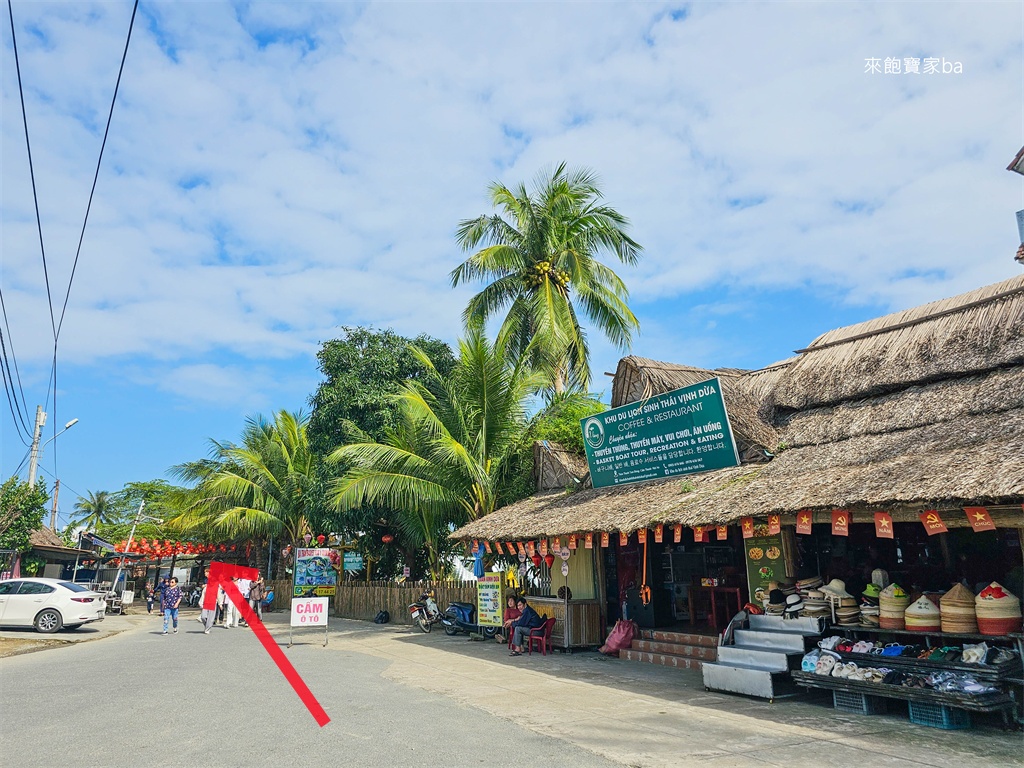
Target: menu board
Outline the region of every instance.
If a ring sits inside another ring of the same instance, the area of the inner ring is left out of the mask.
[[[326,548],[296,548],[293,588],[293,597],[329,597],[336,595],[337,583],[337,574],[330,560],[330,549]]]
[[[501,574],[493,573],[477,578],[477,613],[479,625],[484,626],[502,626],[502,579]]]
[[[764,534],[743,540],[745,551],[750,600],[758,605],[763,605],[763,600],[768,597],[768,583],[773,580],[780,582],[786,577],[786,571],[781,534],[769,535]],[[762,530],[766,530],[766,526],[757,526]],[[755,534],[761,533],[755,528]]]

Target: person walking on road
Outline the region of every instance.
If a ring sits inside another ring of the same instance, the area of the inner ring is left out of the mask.
[[[168,588],[163,591],[161,602],[161,608],[164,614],[163,625],[163,635],[168,635],[168,625],[169,621],[173,621],[173,632],[176,634],[178,630],[178,610],[182,597],[182,592],[178,585],[178,579],[171,577]]]
[[[252,582],[249,592],[249,603],[252,610],[257,617],[262,621],[262,611],[263,601],[266,597],[266,587],[262,575],[258,575],[255,581]]]
[[[225,592],[224,619],[224,624],[225,628],[235,627],[239,627],[239,612],[233,601],[227,597]],[[232,577],[232,582],[235,582],[236,589],[238,580],[237,577]]]
[[[145,597],[147,608],[147,613],[152,615],[153,605],[154,607],[155,593],[154,588],[152,583],[148,582],[145,589]]]
[[[204,629],[204,634],[209,634],[214,625],[217,612],[216,606],[209,610],[202,608],[199,620],[203,623]],[[209,584],[208,580],[203,584],[200,600],[200,607],[204,604]]]

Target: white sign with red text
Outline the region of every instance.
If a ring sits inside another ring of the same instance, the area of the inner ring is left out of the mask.
[[[328,622],[328,609],[330,598],[326,597],[314,597],[310,598],[296,598],[291,600],[290,626],[297,627],[326,626]]]

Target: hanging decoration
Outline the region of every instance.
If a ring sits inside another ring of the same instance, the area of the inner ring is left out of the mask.
[[[988,511],[985,507],[965,507],[964,511],[972,528],[975,533],[986,531],[993,531],[996,527]]]
[[[527,554],[531,558],[535,557],[536,552],[536,547],[535,542],[531,540],[527,542],[526,546]]]
[[[741,521],[741,525],[742,535],[744,539],[752,538],[754,534],[754,525],[752,517],[744,517]]]
[[[575,550],[577,547],[577,538],[576,534],[571,534],[568,539],[568,548],[571,550]]]
[[[831,515],[832,519],[832,535],[841,536],[849,536],[850,514],[847,510],[833,510]]]
[[[797,513],[796,520],[796,533],[803,535],[809,535],[812,533],[813,515],[809,510],[802,510]]]
[[[502,545],[500,541],[496,541],[495,544],[496,550],[499,555],[503,555],[504,551]]]
[[[484,545],[486,554],[491,554],[492,552],[492,547],[490,542],[485,540]]]
[[[609,543],[610,537],[608,531],[603,531],[600,535],[600,546],[603,548],[609,548]]]
[[[535,553],[531,556],[531,560],[535,567],[539,568],[541,563],[543,559],[540,555]]]
[[[641,529],[643,534],[641,542],[643,545],[643,560],[642,581],[639,593],[642,604],[646,606],[651,602],[651,589],[647,584],[647,552],[646,529]]]
[[[883,511],[878,511],[874,513],[874,520],[876,537],[880,538],[893,539],[893,520],[891,514]]]
[[[550,569],[554,563],[555,557],[552,553],[548,552],[548,553],[544,555],[543,559],[547,567]]]
[[[655,543],[663,543],[663,531],[664,527],[663,524],[657,524],[654,529],[654,537]]]
[[[680,523],[673,526],[673,539],[674,543],[681,543],[682,531],[683,527]]]
[[[585,535],[585,543],[584,545],[586,549],[593,549],[593,533],[588,531]]]
[[[718,541],[728,541],[728,525],[717,525],[716,528],[716,537]]]
[[[545,537],[545,539],[540,540],[540,554],[545,557],[548,553],[548,541]]]
[[[647,534],[648,532],[646,528],[642,528],[637,531],[638,535],[638,543],[646,545],[647,541]]]
[[[619,539],[620,546],[626,546],[629,541],[629,534],[620,530]]]
[[[768,517],[768,535],[776,535],[781,533],[781,515],[777,514],[770,514]]]
[[[704,530],[703,526],[693,526],[694,543],[702,543],[704,535]]]
[[[947,528],[936,510],[926,510],[920,514],[919,517],[929,536],[947,532]]]

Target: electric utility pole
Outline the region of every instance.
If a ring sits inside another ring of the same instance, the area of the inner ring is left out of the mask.
[[[51,530],[57,533],[58,507],[58,498],[60,485],[60,481],[58,478],[55,483],[51,516]]]
[[[39,453],[39,445],[42,429],[45,426],[47,415],[42,409],[42,405],[38,405],[36,413],[34,432],[31,448],[29,470],[29,485],[31,489],[35,489],[38,465]]]

